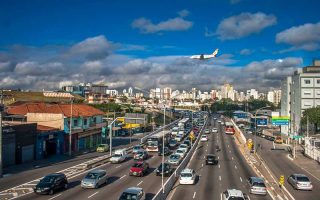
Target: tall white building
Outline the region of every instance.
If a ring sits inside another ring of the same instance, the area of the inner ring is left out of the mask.
[[[281,97],[281,90],[271,90],[273,91],[268,91],[267,96],[267,100],[272,103],[276,105],[278,105],[280,103]]]
[[[255,99],[258,99],[259,95],[258,97],[258,91],[255,89],[249,89],[251,90],[247,90],[247,99],[251,99],[249,98],[252,97]]]
[[[303,117],[303,113],[306,109],[315,107],[320,106],[320,66],[316,66],[316,61],[313,66],[308,66],[303,68],[299,68],[290,78],[285,79],[282,83],[282,91],[283,95],[281,97],[281,114],[289,114],[290,118],[290,128],[289,132],[294,135],[298,135],[299,133],[303,134],[305,133],[301,133],[301,118]]]
[[[171,99],[171,97],[172,89],[168,87],[167,87],[163,89],[163,99],[167,100]]]
[[[129,87],[128,92],[129,96],[133,96],[133,88],[131,87]]]

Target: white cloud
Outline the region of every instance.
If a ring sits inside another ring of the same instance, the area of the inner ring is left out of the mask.
[[[182,18],[186,16],[190,13],[186,10],[183,10],[179,12],[179,17],[169,19],[165,21],[160,22],[157,24],[155,24],[150,20],[142,17],[142,18],[135,19],[131,24],[133,28],[135,28],[139,29],[141,33],[145,33],[145,34],[161,32],[166,31],[183,31],[187,30],[191,28],[193,24],[193,22],[184,19]]]
[[[320,48],[320,22],[319,22],[315,24],[308,23],[300,26],[295,26],[285,30],[281,32],[276,35],[276,42],[279,43],[285,43],[293,46],[290,50],[301,49],[305,50],[312,51],[316,50]]]
[[[179,16],[183,18],[189,15],[191,13],[187,10],[185,9],[178,12],[178,14]]]
[[[240,52],[240,55],[251,55],[253,52],[254,51],[246,48],[244,50],[243,48]]]
[[[277,23],[277,18],[273,15],[265,15],[267,14],[261,12],[253,13],[249,13],[245,12],[247,13],[242,13],[238,15],[223,19],[219,24],[216,31],[216,35],[218,35],[220,40],[230,40],[242,38],[250,35],[256,33],[258,33],[264,29]]]

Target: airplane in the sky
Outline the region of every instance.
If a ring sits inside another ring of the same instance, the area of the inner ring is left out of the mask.
[[[217,49],[211,54],[206,54],[194,55],[189,58],[194,59],[204,60],[209,59],[216,57],[217,53],[218,53],[218,49]]]

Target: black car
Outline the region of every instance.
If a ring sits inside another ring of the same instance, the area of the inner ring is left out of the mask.
[[[169,163],[164,163],[164,167],[163,172],[164,172],[164,176],[170,176],[172,173],[174,169],[173,169]],[[157,176],[161,176],[162,174],[162,162],[158,168],[157,167],[156,174]]]
[[[189,149],[191,146],[191,141],[188,139],[186,140],[182,143],[188,145]]]
[[[218,164],[218,160],[216,156],[217,155],[209,154],[206,156],[206,165],[214,165]]]
[[[168,147],[164,147],[164,155],[166,156],[170,154],[171,153]],[[162,146],[160,149],[159,147],[158,155],[161,156],[162,156],[163,150]]]
[[[178,143],[175,139],[171,139],[169,142],[169,146],[171,149],[175,148],[178,144]]]
[[[52,195],[55,191],[62,189],[67,189],[68,187],[68,181],[65,175],[66,174],[60,173],[52,173],[54,174],[50,174],[41,179],[39,183],[34,187],[34,192],[38,194],[48,194]]]

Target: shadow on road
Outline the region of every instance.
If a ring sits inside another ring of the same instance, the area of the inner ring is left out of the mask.
[[[119,179],[121,178],[117,176],[110,176],[112,177],[108,177],[107,181],[107,185],[111,184],[118,180]]]

